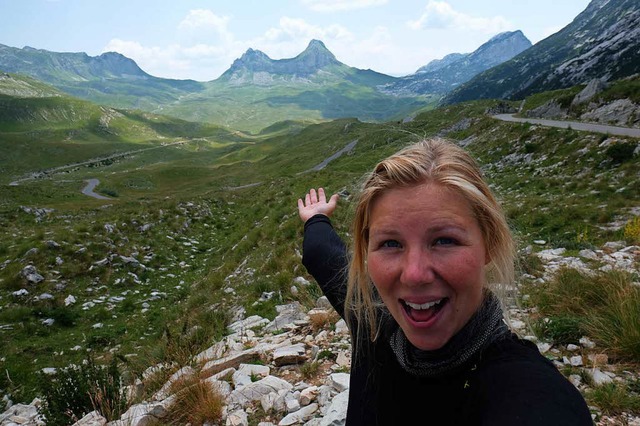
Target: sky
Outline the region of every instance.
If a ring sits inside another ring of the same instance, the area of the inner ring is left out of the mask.
[[[85,52],[92,56],[113,50],[136,61],[143,70],[157,77],[209,81],[217,78],[249,48],[261,50],[273,59],[291,58],[302,52],[312,39],[320,39],[341,62],[354,67],[373,70],[395,76],[411,75],[420,67],[447,54],[471,52],[500,32],[519,30],[534,44],[563,28],[588,6],[588,0],[414,0],[103,0],[0,0],[0,44],[21,48],[25,46],[59,52]]]

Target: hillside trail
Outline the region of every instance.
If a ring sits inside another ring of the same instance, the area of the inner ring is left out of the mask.
[[[613,135],[636,137],[640,139],[640,129],[588,123],[573,121],[565,121],[541,119],[523,118],[517,117],[513,114],[498,114],[491,117],[504,121],[537,124],[545,126],[577,130],[588,131]]]

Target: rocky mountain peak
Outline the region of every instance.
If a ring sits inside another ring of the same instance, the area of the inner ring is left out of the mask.
[[[274,60],[264,53],[258,50],[248,49],[240,58],[235,60],[231,67],[225,72],[221,78],[231,78],[237,81],[243,82],[247,81],[248,74],[263,73],[280,76],[289,76],[306,77],[315,74],[321,69],[331,65],[342,65],[326,47],[322,41],[313,39],[310,42],[305,50],[293,58]]]

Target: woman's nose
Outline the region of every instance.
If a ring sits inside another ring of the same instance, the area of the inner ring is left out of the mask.
[[[419,249],[410,250],[406,252],[401,275],[401,282],[406,285],[413,286],[428,284],[433,282],[435,277],[432,260],[430,255],[426,249],[421,248]]]

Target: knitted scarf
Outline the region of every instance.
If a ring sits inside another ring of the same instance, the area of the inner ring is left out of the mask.
[[[404,370],[415,376],[432,378],[452,373],[463,367],[465,363],[493,342],[508,336],[510,332],[503,319],[503,314],[497,297],[491,292],[487,292],[479,309],[471,318],[466,325],[441,348],[433,351],[424,351],[412,346],[399,326],[393,333],[390,340],[391,347],[399,363]]]

